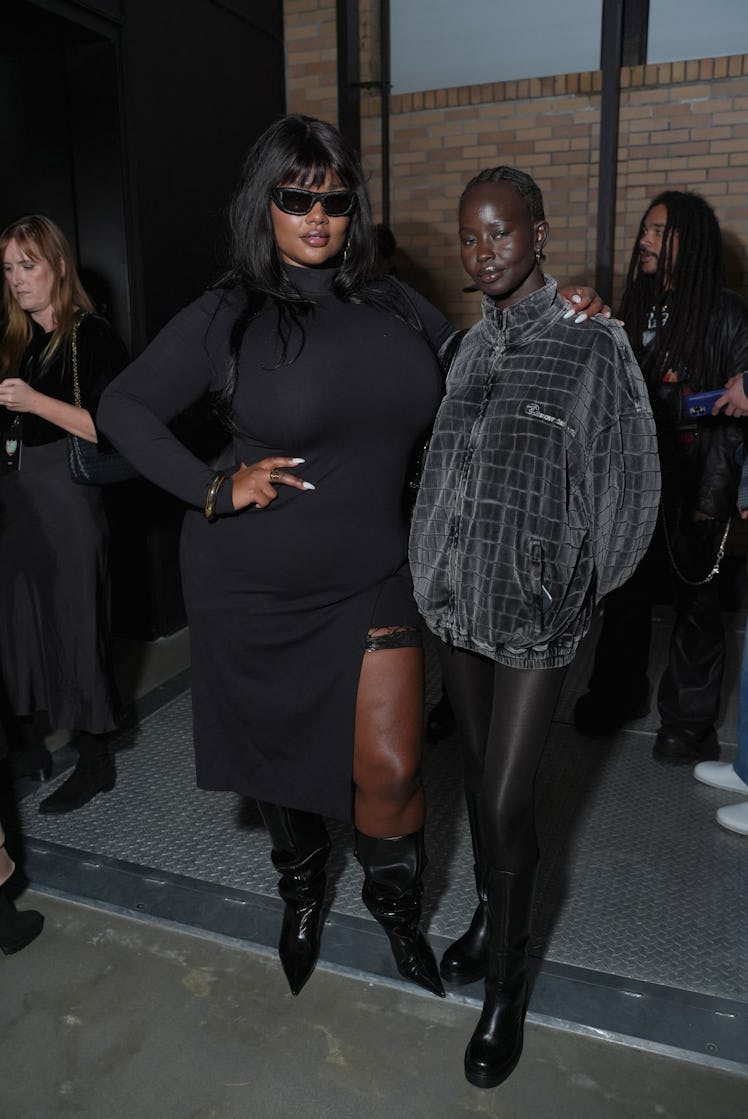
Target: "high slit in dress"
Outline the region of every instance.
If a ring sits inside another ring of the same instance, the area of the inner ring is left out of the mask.
[[[414,445],[435,414],[443,390],[436,354],[452,332],[448,322],[427,301],[400,284],[404,318],[376,306],[341,302],[332,291],[333,270],[286,267],[293,283],[315,306],[282,344],[276,307],[268,305],[249,325],[242,344],[232,404],[234,469],[272,455],[298,456],[306,460],[294,472],[317,488],[307,492],[279,484],[278,497],[268,508],[232,511],[230,483],[221,489],[213,524],[202,513],[213,471],[172,438],[165,425],[205,393],[219,391],[225,383],[230,357],[229,333],[245,298],[239,291],[210,290],[179,314],[106,392],[98,412],[101,427],[147,477],[187,502],[181,545],[181,567],[192,649],[194,736],[198,784],[348,821],[353,809],[352,763],[356,694],[369,628],[419,625],[407,560],[408,522],[402,499],[407,466]]]

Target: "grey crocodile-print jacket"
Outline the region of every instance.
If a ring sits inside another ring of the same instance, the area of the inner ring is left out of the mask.
[[[655,428],[645,384],[622,327],[598,318],[579,325],[563,318],[567,308],[547,275],[544,287],[504,312],[485,297],[482,320],[466,334],[449,375],[446,394],[438,414],[413,515],[410,554],[416,600],[429,628],[442,640],[518,668],[555,667],[569,663],[589,625],[591,613],[599,598],[629,578],[648,546],[657,519],[660,479]]]

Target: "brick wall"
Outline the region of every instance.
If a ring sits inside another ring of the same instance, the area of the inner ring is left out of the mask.
[[[283,0],[286,59],[286,91],[288,111],[304,113],[337,123],[337,40],[335,0]]]
[[[592,72],[420,92],[391,99],[391,225],[399,243],[398,269],[457,322],[467,326],[477,314],[477,296],[461,292],[466,280],[458,261],[455,217],[458,197],[466,180],[480,168],[506,162],[532,174],[543,190],[551,232],[545,268],[559,279],[591,282],[594,277],[598,143],[601,73]],[[729,284],[748,296],[748,54],[622,70],[614,272],[617,299],[638,225],[648,199],[665,188],[698,190],[715,208],[724,230]],[[335,0],[285,0],[288,108],[337,120]],[[379,98],[372,94],[363,98],[362,146],[375,212],[381,203]],[[371,0],[361,0],[362,80],[377,78],[377,5]]]

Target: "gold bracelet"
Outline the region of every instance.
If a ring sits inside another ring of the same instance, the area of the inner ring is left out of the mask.
[[[226,479],[226,475],[220,471],[213,478],[208,489],[204,509],[204,514],[207,520],[211,522],[216,519],[215,505],[221,488]]]

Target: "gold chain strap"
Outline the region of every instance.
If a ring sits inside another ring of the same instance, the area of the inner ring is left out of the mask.
[[[71,349],[74,401],[75,406],[81,410],[82,406],[78,373],[77,333],[79,324],[85,316],[83,315],[74,319],[71,335]]]

